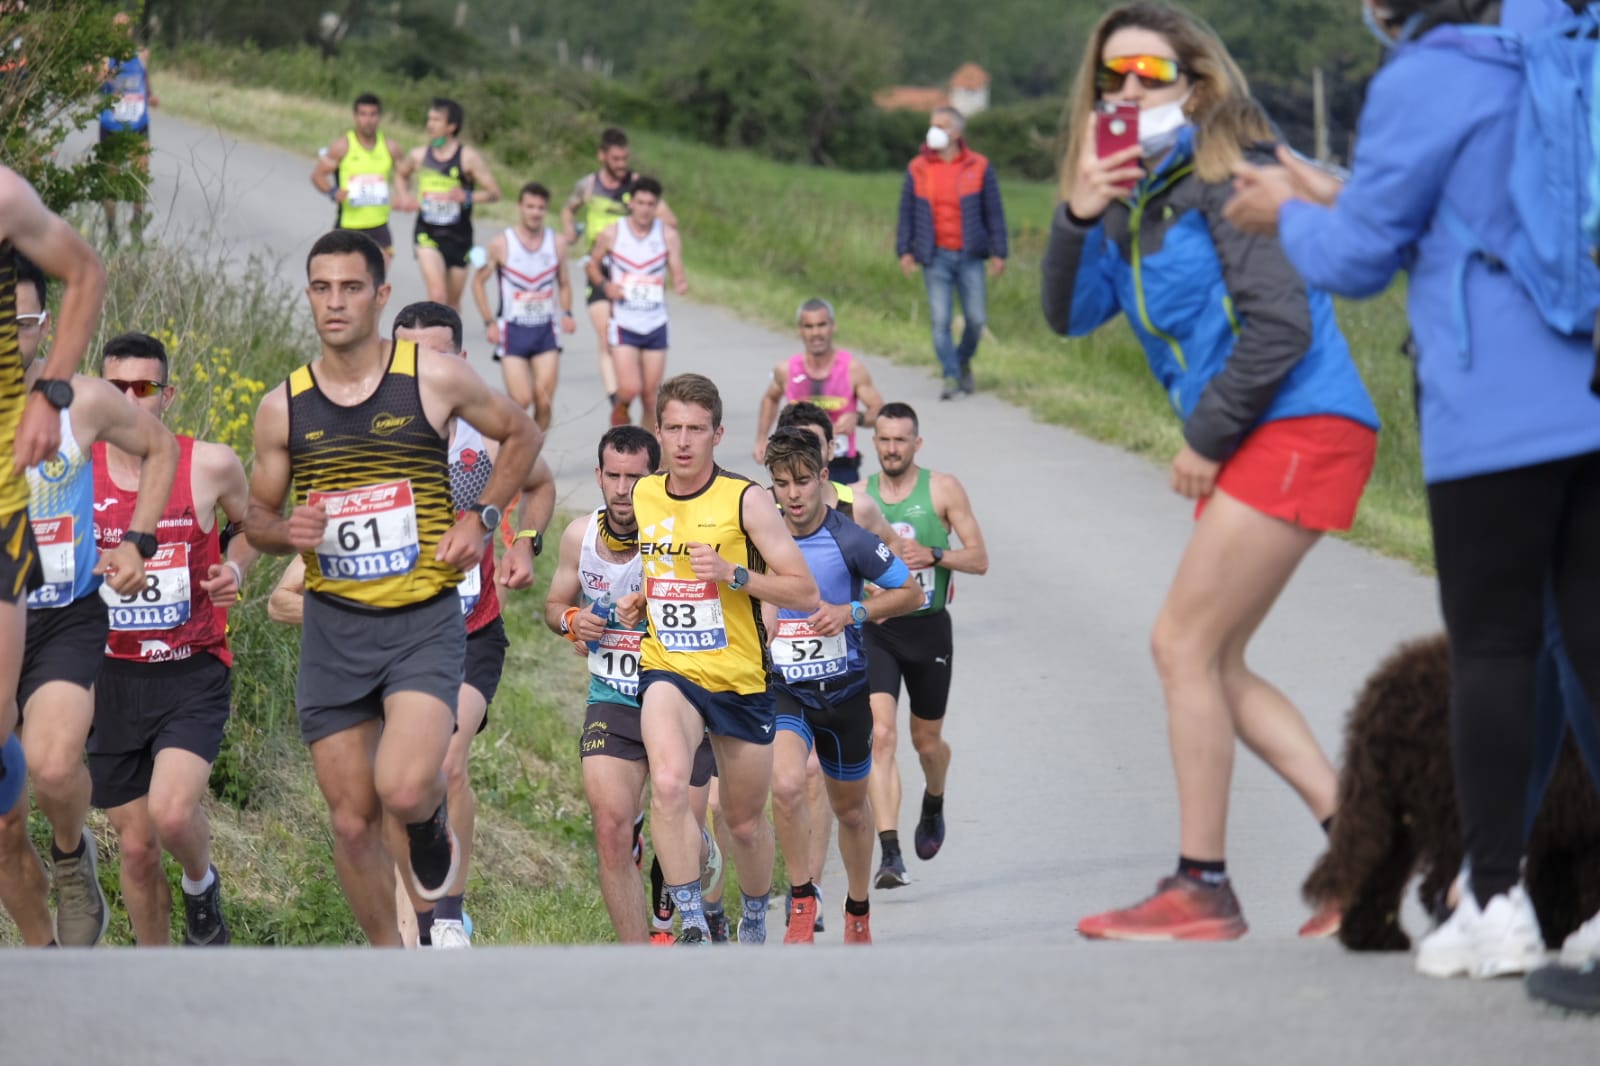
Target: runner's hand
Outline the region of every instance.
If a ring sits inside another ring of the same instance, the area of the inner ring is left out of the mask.
[[[131,596],[144,587],[146,580],[143,560],[133,542],[124,542],[101,553],[99,560],[92,572],[105,577],[105,583],[120,596]]]
[[[674,284],[674,290],[679,295],[683,295],[687,293],[689,287],[686,278],[679,277]]]
[[[572,632],[580,641],[585,643],[600,640],[604,633],[607,625],[606,620],[595,614],[592,610],[585,608],[574,615],[569,625]]]
[[[239,599],[240,590],[232,568],[224,564],[212,564],[208,570],[208,578],[200,583],[201,589],[208,594],[213,605],[224,608],[233,606]]]
[[[1172,490],[1190,499],[1197,499],[1211,495],[1221,463],[1205,458],[1186,444],[1173,460],[1171,466],[1170,482]]]
[[[816,611],[807,618],[808,622],[819,635],[830,637],[842,633],[852,622],[850,605],[831,605],[823,602]]]
[[[485,530],[478,514],[470,511],[465,517],[457,521],[442,537],[436,550],[435,559],[452,566],[464,573],[480,564],[491,532]]]
[[[907,567],[913,570],[928,568],[935,565],[931,549],[918,543],[910,538],[902,538],[900,557]]]
[[[515,542],[502,556],[497,573],[501,584],[509,589],[518,590],[532,587],[535,574],[535,567],[531,539],[525,538]]]
[[[758,466],[764,466],[765,462],[765,455],[767,448],[767,443],[763,440],[758,440],[754,447],[752,454],[755,461]]]
[[[644,618],[646,611],[646,596],[641,592],[634,592],[623,597],[615,603],[614,612],[619,624],[631,629],[637,627]]]
[[[42,393],[29,392],[14,440],[14,472],[18,475],[56,454],[60,446],[60,415],[56,408],[51,405]]]
[[[576,322],[574,316],[569,312],[563,312],[561,319],[561,331],[567,334],[573,334],[576,330]]]
[[[576,225],[564,228],[563,233],[563,238],[570,248],[576,244],[578,237]]]
[[[392,202],[392,210],[411,213],[417,213],[420,209],[420,202],[406,190],[400,189],[394,194]]]
[[[288,520],[288,532],[290,544],[296,551],[303,552],[315,549],[322,541],[328,522],[326,511],[322,506],[298,505],[291,513]]]
[[[717,553],[710,545],[700,542],[691,542],[688,546],[690,564],[697,579],[723,584],[732,579],[734,567]]]
[[[602,290],[609,300],[614,301],[620,301],[623,297],[623,291],[621,286],[617,283],[608,281],[603,285]]]
[[[498,321],[494,321],[489,323],[486,327],[486,337],[489,343],[493,345],[498,346],[503,342],[503,332]]]

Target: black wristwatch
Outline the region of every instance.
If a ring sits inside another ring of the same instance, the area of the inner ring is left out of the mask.
[[[730,580],[728,586],[730,590],[739,590],[747,584],[749,579],[749,573],[746,567],[740,566],[735,566]]]
[[[74,398],[74,392],[71,382],[67,380],[41,378],[33,384],[31,391],[43,393],[47,401],[59,411],[70,407]]]
[[[944,555],[944,550],[938,547],[934,547],[930,549],[933,560],[935,566],[941,565]]]
[[[486,530],[493,531],[500,525],[503,517],[501,509],[492,504],[480,502],[470,506],[468,510],[478,514]]]
[[[133,543],[143,559],[151,559],[157,553],[159,546],[156,536],[150,533],[131,531],[126,531],[121,541]]]

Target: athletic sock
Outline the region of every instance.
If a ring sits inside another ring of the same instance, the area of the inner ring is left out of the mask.
[[[742,904],[741,922],[739,927],[738,938],[740,943],[764,944],[766,939],[766,919],[768,907],[767,895],[750,896],[741,890]]]
[[[795,898],[814,898],[817,894],[816,888],[812,882],[809,881],[802,885],[792,886],[789,893]]]
[[[422,947],[431,946],[431,929],[435,915],[435,909],[431,908],[428,911],[415,911],[418,933],[418,945]]]
[[[686,931],[691,926],[699,928],[709,941],[709,928],[705,918],[700,883],[697,879],[684,884],[666,886],[673,902],[682,919],[682,929]]]
[[[434,921],[446,920],[463,921],[464,894],[459,895],[447,895],[436,903],[432,916]]]
[[[658,928],[670,928],[673,911],[673,899],[669,888],[664,881],[664,875],[657,856],[652,862],[651,876],[653,916]]]
[[[1220,887],[1228,883],[1225,860],[1208,861],[1191,859],[1180,854],[1177,867],[1177,874],[1201,885],[1212,888]]]
[[[845,912],[850,915],[855,916],[866,916],[869,912],[869,901],[864,900],[857,901],[847,896],[844,905]]]
[[[897,829],[879,832],[880,843],[885,861],[900,855],[900,848]]]
[[[944,795],[933,795],[925,791],[922,800],[922,815],[924,819],[931,819],[942,814]]]
[[[216,878],[214,869],[208,866],[205,876],[199,882],[191,881],[186,874],[181,874],[180,882],[183,893],[190,896],[198,896],[207,891],[214,882]]]
[[[81,858],[84,854],[87,843],[86,838],[80,834],[79,842],[75,850],[69,852],[65,852],[59,849],[52,839],[51,848],[51,853],[54,860],[58,861]]]

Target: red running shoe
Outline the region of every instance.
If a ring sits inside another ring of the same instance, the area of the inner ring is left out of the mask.
[[[1158,881],[1156,894],[1133,906],[1086,917],[1078,922],[1077,931],[1086,938],[1142,941],[1199,940],[1230,940],[1242,937],[1248,931],[1239,904],[1230,884],[1210,888],[1182,876],[1171,876]]]
[[[817,902],[814,896],[792,898],[784,940],[784,944],[814,944],[815,921],[817,910]]]
[[[671,930],[652,929],[649,942],[651,946],[674,946],[676,938]]]
[[[870,915],[854,915],[846,912],[844,916],[845,920],[844,939],[845,944],[857,944],[870,945],[872,941],[870,929]]]

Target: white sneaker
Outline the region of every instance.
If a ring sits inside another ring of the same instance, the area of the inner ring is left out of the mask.
[[[1481,910],[1469,885],[1463,882],[1459,903],[1448,921],[1422,939],[1414,967],[1423,975],[1444,978],[1464,976],[1482,979],[1525,973],[1543,963],[1544,948],[1536,916],[1521,884],[1492,898]]]
[[[449,919],[435,919],[432,924],[430,936],[433,948],[438,950],[469,949],[472,945],[462,921]]]
[[[1560,961],[1562,965],[1573,968],[1580,968],[1591,960],[1600,961],[1600,912],[1597,912],[1564,941],[1560,955]]]

